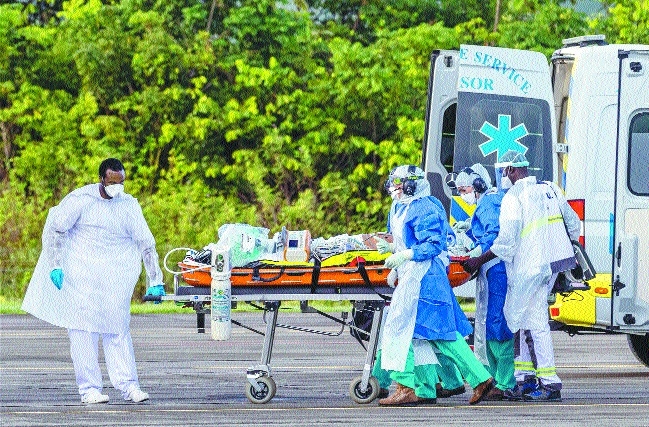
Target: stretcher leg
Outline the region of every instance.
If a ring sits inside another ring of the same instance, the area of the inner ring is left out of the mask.
[[[276,385],[271,375],[269,366],[271,358],[275,332],[277,323],[277,318],[280,302],[278,301],[269,301],[265,303],[265,309],[269,314],[269,319],[267,320],[261,359],[261,363],[247,370],[246,397],[253,403],[266,403],[274,397],[276,390]]]
[[[203,307],[203,304],[200,302],[195,302],[194,305],[194,309],[196,313],[197,319],[197,333],[205,333],[205,316],[206,312]]]
[[[376,378],[371,376],[373,366],[377,349],[382,315],[384,306],[384,302],[378,302],[368,307],[374,310],[373,318],[364,366],[362,375],[354,379],[350,385],[350,395],[352,400],[360,404],[368,403],[374,400],[380,392],[380,387]]]

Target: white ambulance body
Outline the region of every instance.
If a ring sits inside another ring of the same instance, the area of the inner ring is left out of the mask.
[[[512,148],[524,151],[531,164],[529,172],[542,180],[553,180],[562,187],[583,222],[582,241],[597,273],[590,290],[557,296],[557,302],[550,307],[550,316],[572,333],[585,330],[628,333],[631,348],[641,361],[649,366],[649,207],[649,45],[606,45],[601,35],[564,40],[565,46],[553,53],[550,66],[541,53],[479,46],[461,46],[460,51],[435,51],[432,56],[423,158],[423,165],[438,196],[448,208],[451,221],[462,220],[471,215],[472,209],[440,183],[446,174],[480,162],[492,173],[497,151]]]

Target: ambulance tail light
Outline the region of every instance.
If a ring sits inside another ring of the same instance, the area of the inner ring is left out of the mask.
[[[576,213],[580,221],[580,230],[579,243],[585,247],[585,232],[584,228],[585,222],[585,199],[573,199],[568,201],[569,204]]]

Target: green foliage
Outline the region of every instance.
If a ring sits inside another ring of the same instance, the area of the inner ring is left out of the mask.
[[[593,32],[605,34],[609,43],[649,43],[649,2],[645,0],[622,0],[609,3],[608,8],[608,15],[596,17],[591,24]]]
[[[571,9],[563,7],[556,2],[523,2],[513,1],[510,9],[503,14],[498,30],[499,35],[498,40],[498,45],[522,49],[540,51],[549,57],[553,51],[562,45],[562,39],[582,35],[588,33],[586,17],[582,14]],[[531,3],[533,7],[529,8]]]
[[[121,157],[127,170],[126,190],[139,198],[162,256],[175,247],[199,248],[216,239],[219,225],[240,222],[270,228],[309,229],[315,237],[383,230],[389,198],[380,189],[389,170],[398,164],[421,162],[429,59],[432,49],[455,49],[463,42],[540,50],[548,55],[564,38],[586,33],[588,25],[605,32],[610,41],[647,42],[646,3],[616,2],[607,15],[590,20],[555,1],[503,1],[497,33],[493,31],[495,1],[349,1],[279,2],[272,0],[225,0],[202,2],[183,0],[29,0],[0,4],[0,127],[3,149],[0,153],[0,296],[22,297],[40,250],[40,235],[47,211],[72,189],[97,180],[97,167],[104,157]],[[135,295],[145,292],[141,282]]]

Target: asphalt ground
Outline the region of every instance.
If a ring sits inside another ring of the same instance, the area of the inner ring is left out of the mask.
[[[378,406],[377,401],[362,405],[352,401],[348,393],[350,382],[361,373],[365,352],[346,329],[338,336],[326,336],[283,329],[278,330],[275,337],[271,367],[277,390],[275,397],[267,404],[253,404],[245,397],[246,369],[259,363],[264,337],[234,325],[231,340],[211,341],[209,327],[205,335],[196,332],[196,316],[188,308],[188,314],[132,316],[131,327],[141,386],[152,398],[141,404],[125,403],[109,382],[101,353],[105,392],[111,397],[108,404],[82,405],[76,387],[66,331],[26,315],[0,315],[0,426],[183,426],[328,425],[363,426],[417,425],[508,426],[520,423],[531,426],[649,426],[649,369],[636,360],[629,349],[624,335],[584,335],[571,337],[562,332],[553,332],[558,373],[564,382],[561,403],[484,402],[471,407],[467,402],[471,392],[469,387],[464,395],[439,400],[436,405],[388,408]],[[316,314],[280,312],[278,322],[336,333],[341,329],[336,324]],[[265,330],[261,313],[234,313],[234,319],[259,330]]]

